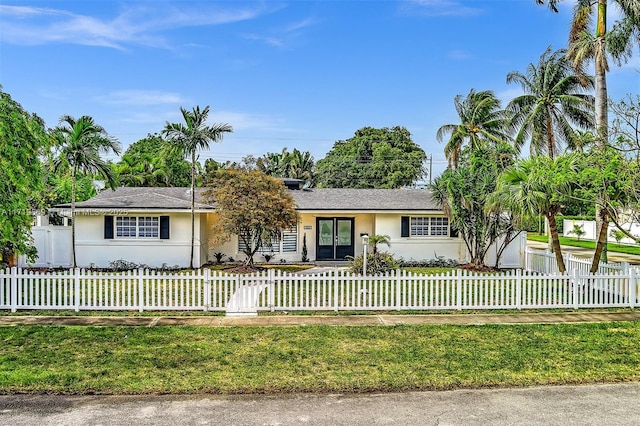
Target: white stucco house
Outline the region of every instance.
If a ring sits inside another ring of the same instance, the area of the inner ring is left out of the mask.
[[[303,245],[306,245],[308,259],[313,262],[340,260],[363,252],[362,236],[378,234],[390,236],[391,247],[379,247],[405,259],[421,260],[442,257],[465,263],[467,254],[463,241],[451,227],[443,211],[431,198],[431,192],[423,189],[291,189],[299,216],[298,225],[284,231],[279,239],[262,249],[262,253],[273,253],[276,261],[298,262],[302,260]],[[167,265],[188,266],[191,236],[190,225],[190,188],[137,188],[123,187],[115,190],[104,190],[90,200],[76,203],[76,253],[78,266],[106,267],[112,261],[120,259],[156,267]],[[210,241],[210,228],[216,217],[215,206],[203,203],[200,196],[202,190],[196,189],[196,201],[194,267],[215,261],[214,253],[223,253],[226,259],[245,260],[237,237],[219,246],[214,246]],[[55,206],[59,213],[69,215],[70,205]],[[511,256],[514,262],[520,262],[519,256]],[[259,251],[254,260],[261,261]],[[289,188],[299,188],[295,183]]]

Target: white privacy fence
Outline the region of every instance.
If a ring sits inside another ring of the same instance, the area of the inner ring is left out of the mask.
[[[426,275],[401,272],[378,276],[361,276],[339,271],[328,273],[302,275],[270,270],[259,274],[229,275],[206,269],[176,273],[168,273],[140,270],[123,273],[104,273],[78,269],[61,272],[41,273],[12,268],[0,272],[0,309],[21,310],[188,310],[223,311],[235,315],[254,315],[259,311],[352,311],[500,309],[625,307],[639,306],[639,274],[634,268],[594,276],[575,269],[569,275],[547,274],[517,270],[493,274],[484,274],[458,270],[446,274]]]

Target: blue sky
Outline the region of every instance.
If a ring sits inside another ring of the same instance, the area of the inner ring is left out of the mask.
[[[505,84],[509,71],[522,71],[551,45],[555,49],[565,47],[571,12],[569,1],[557,15],[529,0],[305,1],[80,1],[2,1],[0,8],[0,85],[27,110],[41,116],[50,128],[56,125],[61,115],[90,115],[125,147],[149,134],[161,131],[166,122],[181,122],[179,107],[211,106],[210,121],[231,123],[235,131],[199,157],[238,161],[248,153],[257,156],[287,148],[311,151],[316,160],[323,158],[337,140],[348,139],[358,128],[404,126],[434,161],[434,175],[446,168],[442,145],[434,139],[438,126],[458,122],[452,99],[471,90],[493,90],[505,103],[520,93],[518,86]],[[614,100],[640,91],[637,54],[627,66],[613,69],[609,76],[609,94]]]

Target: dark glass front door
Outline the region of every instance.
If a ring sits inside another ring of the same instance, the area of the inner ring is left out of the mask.
[[[317,233],[316,237],[317,245],[317,260],[342,260],[349,256],[354,256],[354,218],[317,218]]]

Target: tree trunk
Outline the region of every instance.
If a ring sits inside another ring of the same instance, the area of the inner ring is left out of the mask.
[[[547,110],[547,144],[548,154],[551,159],[554,159],[555,151],[555,142],[551,116],[551,112],[548,107]]]
[[[602,255],[606,249],[607,241],[608,224],[609,220],[608,213],[606,209],[601,209],[599,213],[600,223],[596,246],[592,263],[590,270],[590,273],[595,274],[598,270]]]
[[[606,74],[607,73],[606,56],[606,45],[605,38],[607,31],[606,18],[607,4],[607,0],[598,0],[595,42],[595,120],[597,137],[596,142],[598,147],[605,147],[608,143],[608,94]],[[602,221],[602,214],[600,207],[596,206],[596,228],[600,236],[604,228],[606,242],[606,231],[609,226]],[[607,262],[607,249],[606,244],[601,249],[600,253],[597,258],[597,264],[602,256],[603,262]],[[594,253],[594,263],[596,263],[596,258]]]
[[[192,151],[191,156],[191,204],[191,233],[190,256],[190,261],[189,268],[193,269],[194,248],[195,240],[195,151]]]
[[[546,214],[548,220],[551,236],[553,249],[558,267],[559,272],[564,274],[566,272],[566,268],[562,254],[560,245],[558,232],[555,214]]]
[[[75,212],[76,190],[76,172],[74,168],[72,168],[72,191],[71,210],[72,232],[72,267],[75,268],[77,267],[76,252],[76,247],[75,228],[76,224],[75,219]]]

